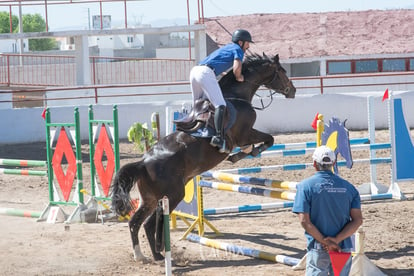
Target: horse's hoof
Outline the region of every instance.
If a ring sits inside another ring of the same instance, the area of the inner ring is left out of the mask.
[[[155,261],[160,261],[164,260],[164,256],[160,254],[156,254],[153,256]]]
[[[258,148],[254,148],[251,152],[250,155],[254,157],[258,156],[261,152],[262,151]]]
[[[227,161],[229,161],[233,163],[237,162],[233,159],[235,159],[234,156],[229,156],[228,158],[227,156]]]
[[[150,259],[146,257],[141,253],[135,253],[134,256],[134,260],[137,262],[144,263],[142,264],[147,264],[151,262],[151,259]]]
[[[137,262],[139,262],[143,264],[146,264],[151,263],[151,259],[148,258],[142,255],[138,256],[134,256],[134,260]]]
[[[226,148],[220,148],[219,151],[221,153],[229,154],[230,152],[231,151]]]

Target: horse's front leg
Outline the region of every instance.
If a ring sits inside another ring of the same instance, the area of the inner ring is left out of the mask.
[[[253,130],[257,132],[258,137],[261,137],[262,141],[262,142],[259,146],[255,147],[255,145],[250,153],[251,156],[255,157],[257,156],[268,148],[272,146],[273,146],[274,140],[273,136],[269,134],[258,131],[254,129]],[[256,144],[255,142],[254,144]]]
[[[244,158],[248,155],[249,155],[249,154],[242,151],[239,151],[239,152],[232,154],[227,157],[227,160],[233,163],[235,163],[240,160]]]
[[[273,145],[274,141],[274,139],[272,135],[259,131],[255,129],[251,129],[251,131],[245,136],[247,137],[244,141],[240,142],[238,142],[244,146],[252,146],[252,148],[250,152],[241,151],[230,155],[227,159],[227,160],[232,162],[233,163],[234,163],[244,158],[249,155],[256,157],[262,152]],[[260,144],[256,147],[255,144]]]

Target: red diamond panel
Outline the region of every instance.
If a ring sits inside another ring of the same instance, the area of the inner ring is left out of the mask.
[[[105,125],[103,123],[96,146],[96,150],[94,156],[94,162],[97,174],[99,179],[105,196],[107,197],[109,193],[109,190],[115,168],[115,159],[114,154],[106,129]],[[102,158],[105,151],[107,158],[107,165],[106,170],[102,162]]]
[[[69,200],[70,195],[77,169],[76,164],[76,159],[73,150],[72,146],[68,138],[64,127],[62,127],[59,136],[54,153],[52,160],[52,166],[55,174],[63,196],[66,202]],[[65,174],[62,168],[62,164],[61,164],[64,154],[68,163],[68,167]]]

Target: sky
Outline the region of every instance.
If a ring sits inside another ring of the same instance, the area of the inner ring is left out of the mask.
[[[288,1],[270,0],[204,0],[204,17],[226,16],[259,13],[292,13],[342,11],[352,11],[376,9],[382,10],[391,9],[414,9],[414,0],[349,0],[345,1],[325,0],[292,0]],[[132,27],[142,24],[150,24],[155,27],[187,24],[187,0],[147,0],[149,1],[133,1],[127,3],[127,15],[128,25]],[[48,19],[49,31],[55,31],[73,29],[89,29],[92,24],[91,16],[95,15],[99,15],[100,9],[99,3],[95,3],[81,4],[75,4],[57,5],[50,4],[47,11],[48,15]],[[104,2],[102,6],[102,15],[112,15],[112,26],[124,26],[124,2]],[[32,14],[37,13],[45,17],[45,9],[43,5],[35,6],[23,6],[22,11],[23,14]],[[190,4],[190,22],[192,23],[198,19],[197,0],[188,0]],[[9,12],[9,6],[1,6],[0,0],[0,11],[4,11]],[[15,5],[12,9],[12,13],[18,16],[19,10]]]

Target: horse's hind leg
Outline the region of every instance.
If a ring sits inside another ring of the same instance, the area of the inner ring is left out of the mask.
[[[159,261],[157,260],[162,260],[165,258],[158,252],[156,252],[155,247],[155,241],[156,221],[156,212],[154,211],[151,215],[146,221],[144,225],[144,227],[150,246],[154,259],[154,260]]]
[[[148,217],[150,210],[146,207],[143,204],[134,214],[130,220],[129,222],[129,226],[132,243],[133,247],[134,259],[136,261],[140,261],[147,262],[148,260],[142,253],[140,248],[139,241],[138,233],[140,228],[146,217]]]
[[[184,197],[185,192],[184,188],[185,184],[180,180],[175,180],[170,178],[167,184],[173,187],[173,191],[165,191],[168,196],[169,204],[169,209],[170,213],[176,208],[179,203]],[[153,256],[155,260],[162,260],[165,258],[158,252],[156,252],[155,243],[156,219],[156,211],[154,210],[150,217],[145,221],[144,226]]]

